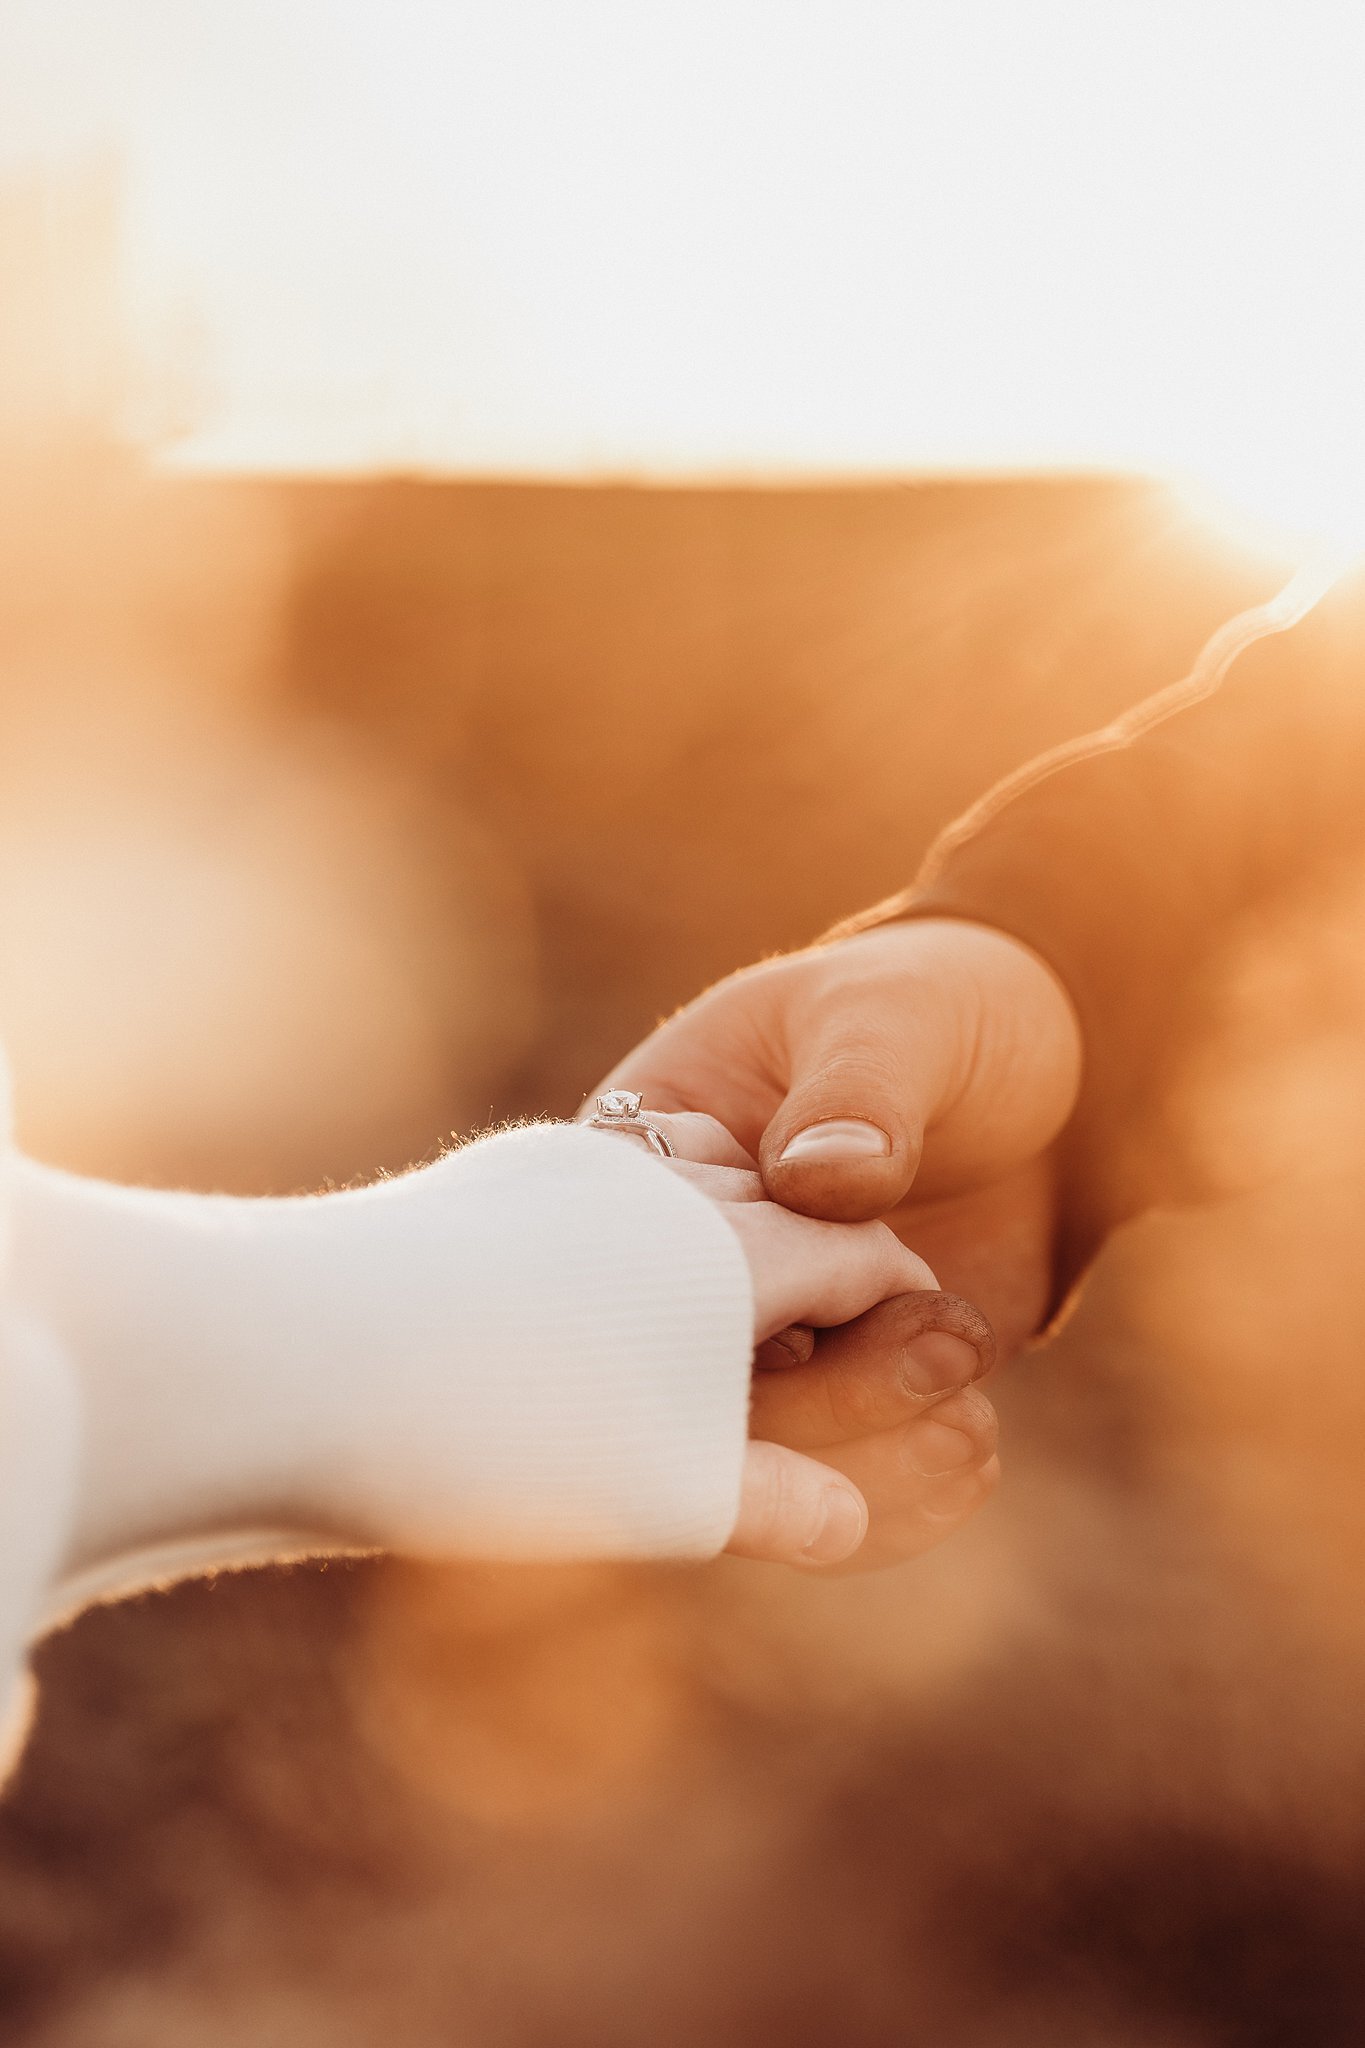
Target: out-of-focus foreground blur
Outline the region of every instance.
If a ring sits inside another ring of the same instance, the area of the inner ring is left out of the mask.
[[[1214,1166],[1233,1158],[1243,1192],[1200,1214],[1144,1221],[1111,1249],[1066,1336],[1001,1384],[1006,1482],[988,1513],[936,1556],[877,1578],[821,1583],[728,1562],[700,1571],[422,1569],[383,1563],[236,1575],[90,1614],[41,1651],[37,1734],[0,1811],[0,2032],[25,2048],[681,2048],[930,2043],[933,2048],[1347,2048],[1365,2033],[1365,1492],[1365,1056],[1360,902],[1347,896],[1249,938],[1229,967],[1228,1038],[1189,1086],[1190,1127]],[[520,1112],[563,1112],[663,1011],[750,957],[802,941],[908,878],[932,832],[1003,770],[1170,682],[1225,617],[1279,587],[1287,564],[1236,551],[1157,487],[1102,480],[738,490],[172,477],[139,464],[87,413],[31,404],[22,380],[48,344],[15,299],[0,356],[0,1032],[16,1072],[21,1140],[40,1157],[115,1177],[264,1192],[343,1182],[427,1156],[449,1132]],[[0,193],[0,254],[30,231],[34,192]],[[77,335],[100,365],[98,265]]]

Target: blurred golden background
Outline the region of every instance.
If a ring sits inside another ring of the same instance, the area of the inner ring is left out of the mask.
[[[1190,1124],[1213,1163],[1254,1136],[1260,1180],[1199,1215],[1147,1220],[1112,1249],[1067,1334],[1000,1386],[1007,1482],[987,1515],[940,1554],[882,1577],[821,1584],[728,1562],[703,1572],[426,1569],[383,1563],[238,1575],[90,1614],[42,1650],[40,1723],[0,1814],[0,2031],[25,2048],[541,2048],[844,2043],[949,2048],[1356,2048],[1365,2012],[1365,1755],[1361,1497],[1365,1073],[1358,895],[1346,886],[1289,929],[1250,933],[1230,969],[1228,1038],[1190,1085]],[[818,931],[906,880],[934,831],[1003,770],[1171,682],[1223,619],[1281,586],[1290,560],[1231,543],[1171,489],[1121,477],[990,477],[797,486],[177,473],[134,452],[115,274],[121,187],[100,163],[68,178],[12,177],[0,191],[0,1027],[16,1072],[21,1140],[39,1156],[110,1176],[248,1191],[307,1188],[407,1165],[461,1129],[519,1112],[568,1112],[617,1053],[711,977]],[[193,425],[202,402],[194,321],[174,332],[149,438]]]
[[[0,1819],[0,1990],[10,2038],[38,2044],[678,2041],[1190,2042],[1352,2039],[1362,1989],[1354,1931],[1359,1831],[1359,1151],[1350,1060],[1325,1068],[1332,1144],[1225,1211],[1132,1232],[1061,1345],[1020,1366],[1002,1393],[1008,1485],[981,1525],[935,1558],[871,1581],[813,1585],[738,1565],[682,1573],[421,1571],[390,1564],[242,1576],[93,1614],[44,1650],[38,1736]],[[1002,769],[1171,679],[1224,616],[1275,588],[1284,566],[1222,547],[1155,486],[1069,481],[773,491],[167,480],[92,437],[10,461],[3,524],[0,1030],[14,1052],[23,1138],[38,1153],[108,1175],[279,1190],[405,1165],[458,1128],[516,1111],[569,1110],[615,1052],[705,981],[898,885],[936,827]],[[1341,964],[1326,975],[1334,1016],[1353,994]]]

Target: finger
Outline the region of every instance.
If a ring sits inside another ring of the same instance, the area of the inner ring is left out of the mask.
[[[715,1116],[698,1112],[667,1112],[651,1110],[646,1103],[642,1113],[649,1122],[661,1130],[672,1144],[676,1156],[696,1163],[755,1171],[756,1161]]]
[[[806,998],[787,1017],[788,1089],[763,1136],[759,1154],[765,1182],[774,1199],[803,1212],[836,1220],[859,1220],[882,1215],[905,1198],[919,1166],[926,1125],[955,1085],[961,1087],[965,1034],[960,1008],[930,979],[921,984],[903,971],[888,971],[887,946],[853,938],[828,949],[826,973],[813,973]]]
[[[793,1322],[828,1327],[847,1322],[889,1297],[911,1290],[938,1289],[933,1273],[882,1224],[836,1225],[794,1215],[769,1202],[728,1204],[724,1215],[741,1239],[755,1284],[755,1343],[760,1343]]]
[[[755,1170],[756,1162],[716,1117],[701,1112],[654,1110],[646,1100],[641,1108],[641,1120],[662,1132],[672,1146],[675,1156],[696,1163]],[[585,1099],[577,1114],[579,1121],[587,1121],[593,1116],[596,1096]],[[620,1133],[628,1143],[643,1144],[641,1137],[628,1129]]]
[[[660,1026],[615,1066],[600,1088],[624,1087],[642,1094],[649,1113],[710,1113],[754,1156],[765,1125],[782,1099],[785,1074],[769,1073],[763,1044],[768,1032],[767,972],[752,971],[710,990]]]
[[[979,1466],[921,1483],[923,1489],[914,1500],[898,1509],[880,1509],[872,1516],[868,1537],[841,1570],[862,1572],[896,1566],[923,1555],[957,1533],[987,1504],[998,1486],[1001,1469],[998,1455]]]
[[[753,1362],[754,1370],[759,1372],[774,1371],[784,1372],[809,1362],[815,1351],[816,1334],[809,1326],[794,1323],[763,1342],[755,1351]]]
[[[930,1404],[983,1377],[992,1368],[995,1346],[991,1327],[979,1309],[955,1296],[930,1291],[905,1294],[878,1305],[852,1322],[823,1334],[809,1362],[755,1378],[750,1426],[754,1434],[806,1451],[853,1440],[909,1422]]]
[[[727,1549],[736,1556],[809,1568],[844,1562],[856,1552],[868,1528],[868,1511],[861,1494],[838,1473],[798,1453],[769,1443],[756,1442],[748,1445],[743,1473],[740,1512]]]
[[[770,1205],[759,1174],[748,1169],[699,1164],[683,1157],[660,1162],[670,1171],[685,1179],[715,1203],[750,1203]]]
[[[870,1513],[865,1557],[860,1546],[858,1565],[889,1562],[932,1548],[950,1528],[958,1527],[990,1493],[998,1473],[998,1424],[992,1404],[976,1389],[968,1388],[946,1398],[931,1411],[898,1428],[820,1450],[818,1462],[855,1483]]]
[[[997,1455],[999,1428],[994,1406],[980,1389],[968,1386],[955,1392],[900,1426],[823,1450],[820,1454],[860,1488],[875,1519],[887,1513],[902,1514],[933,1500],[942,1482],[971,1474]]]
[[[857,1483],[870,1511],[869,1533],[849,1567],[856,1570],[876,1569],[923,1554],[963,1525],[991,1495],[999,1479],[998,1423],[992,1406],[978,1388],[964,1388],[900,1428],[820,1451],[820,1459]]]

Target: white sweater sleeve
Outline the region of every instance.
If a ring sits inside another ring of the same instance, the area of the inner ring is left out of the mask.
[[[360,1189],[280,1201],[115,1188],[39,1166],[11,1152],[2,1164],[9,1237],[4,1313],[4,1640],[15,1654],[46,1612],[200,1563],[346,1544],[497,1558],[704,1557],[722,1548],[736,1518],[746,1431],[753,1303],[740,1242],[715,1206],[625,1137],[541,1124],[479,1140],[422,1169]]]

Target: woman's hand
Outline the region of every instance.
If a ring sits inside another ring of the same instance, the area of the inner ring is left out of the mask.
[[[737,1555],[814,1567],[856,1560],[859,1567],[890,1562],[936,1544],[978,1506],[996,1484],[995,1419],[989,1403],[968,1383],[989,1368],[994,1347],[988,1324],[970,1305],[940,1293],[932,1271],[882,1223],[830,1223],[795,1214],[768,1200],[753,1163],[718,1121],[706,1115],[651,1115],[679,1154],[669,1167],[722,1207],[745,1252],[754,1286],[756,1375],[754,1414],[739,1517],[728,1548]]]

